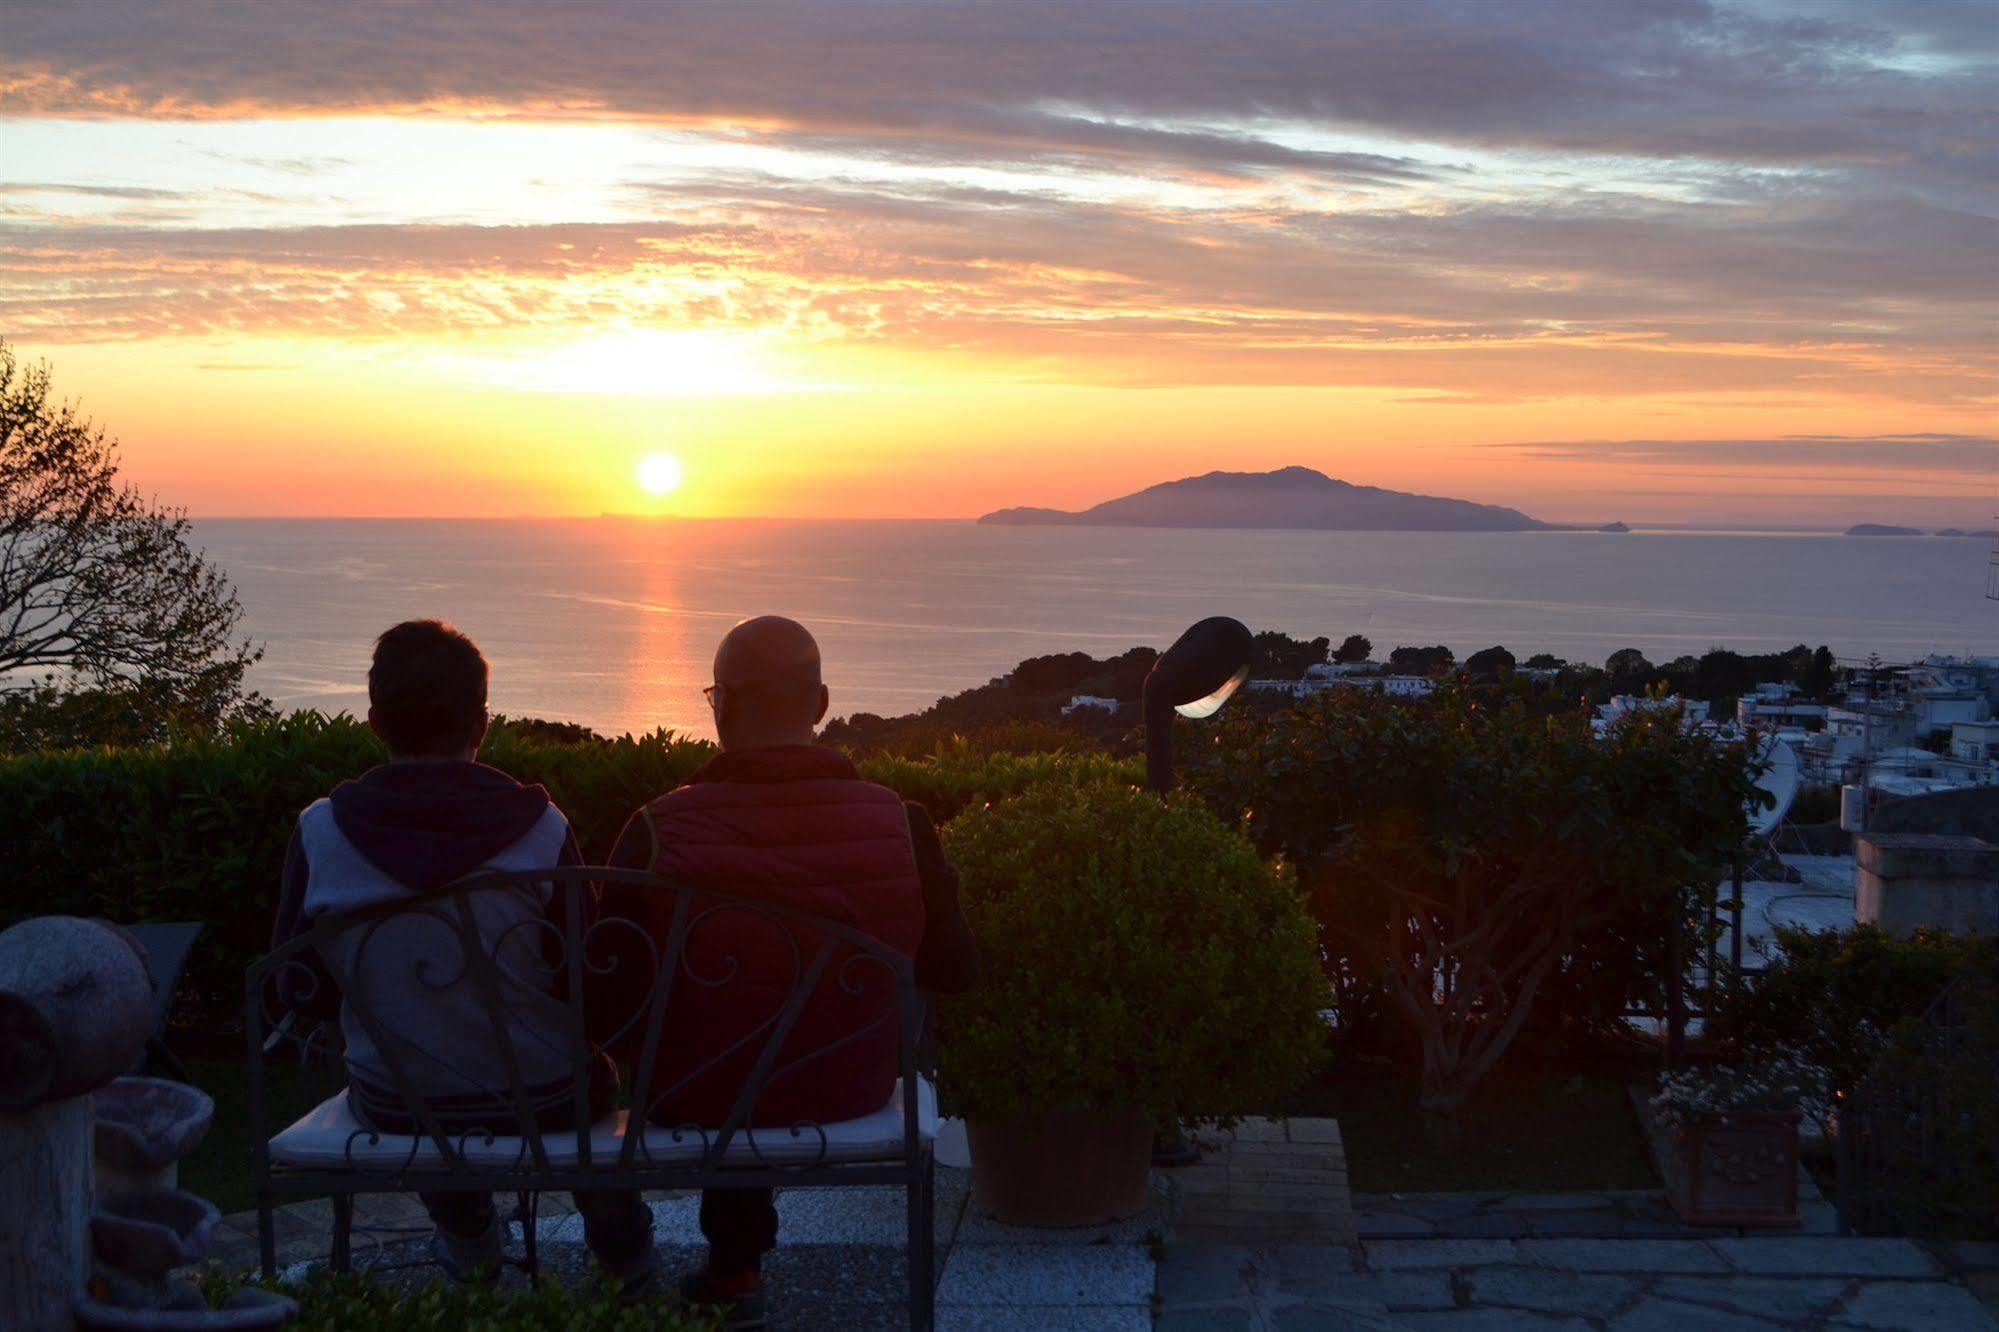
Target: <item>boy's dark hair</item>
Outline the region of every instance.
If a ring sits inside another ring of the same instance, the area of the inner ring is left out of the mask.
[[[484,722],[489,673],[488,664],[475,643],[446,621],[429,619],[400,622],[377,639],[367,680],[374,727],[392,753],[400,755],[439,756],[459,753],[472,743]]]

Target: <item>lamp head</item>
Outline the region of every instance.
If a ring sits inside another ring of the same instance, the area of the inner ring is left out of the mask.
[[[1254,650],[1253,638],[1247,627],[1233,617],[1213,616],[1194,624],[1157,660],[1145,683],[1146,700],[1162,699],[1181,715],[1198,720],[1215,714],[1247,678]]]
[[[1214,616],[1192,625],[1155,663],[1144,684],[1144,714],[1146,727],[1148,784],[1156,791],[1168,791],[1172,784],[1172,713],[1199,720],[1217,712],[1247,678],[1254,650],[1253,637],[1245,625],[1229,616]]]

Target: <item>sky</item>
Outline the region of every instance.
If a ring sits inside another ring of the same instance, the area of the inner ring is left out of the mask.
[[[134,480],[197,515],[559,515],[654,511],[692,516],[964,517],[1015,504],[1078,507],[1188,473],[1308,465],[1355,482],[1512,505],[1549,520],[1710,524],[1991,523],[1999,495],[1999,6],[1982,0],[1374,0],[1308,4],[1005,0],[988,3],[322,3],[318,0],[9,0],[0,57],[0,334],[120,440]],[[664,453],[679,464],[680,486],[653,496],[637,483],[641,461]]]

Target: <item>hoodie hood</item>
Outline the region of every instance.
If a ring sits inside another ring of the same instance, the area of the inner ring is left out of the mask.
[[[525,785],[495,768],[473,762],[448,760],[397,762],[376,767],[358,779],[340,783],[330,795],[333,818],[341,833],[373,866],[414,893],[431,892],[475,870],[528,834],[551,803],[547,791],[539,785]]]

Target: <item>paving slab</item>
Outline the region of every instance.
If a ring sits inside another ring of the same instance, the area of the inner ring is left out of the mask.
[[[939,1306],[1012,1307],[1055,1305],[1071,1308],[1093,1306],[1149,1306],[1156,1284],[1154,1264],[1148,1252],[1137,1246],[1014,1246],[960,1244],[953,1247],[937,1294]]]
[[[1533,1211],[1511,1214],[1516,1219],[1524,1219],[1531,1235],[1538,1237],[1590,1237],[1623,1235],[1627,1222],[1614,1207],[1605,1206],[1582,1211]]]
[[[1829,1322],[1830,1326],[1894,1330],[1894,1332],[1984,1332],[1999,1327],[1999,1320],[1975,1295],[1961,1286],[1939,1282],[1874,1281],[1864,1284]]]
[[[1714,1309],[1763,1316],[1789,1322],[1801,1322],[1832,1309],[1852,1283],[1843,1278],[1784,1278],[1738,1277],[1717,1278],[1669,1277],[1660,1279],[1652,1288],[1653,1295],[1671,1300],[1695,1303]]]
[[[1170,1172],[1175,1196],[1167,1237],[1189,1243],[1257,1246],[1284,1243],[1348,1245],[1357,1239],[1346,1165],[1337,1122],[1326,1119],[1244,1120],[1232,1130],[1204,1132],[1197,1136],[1204,1156],[1198,1165]]]
[[[1276,1282],[1267,1300],[1275,1309],[1290,1301],[1399,1311],[1447,1310],[1458,1306],[1449,1272],[1439,1270],[1378,1273],[1331,1272],[1314,1279],[1293,1279]]]
[[[1615,1210],[1614,1200],[1606,1194],[1516,1194],[1499,1196],[1485,1205],[1487,1210],[1502,1211],[1547,1211],[1570,1212],[1599,1209]]]
[[[1512,1332],[1524,1328],[1583,1328],[1591,1325],[1581,1318],[1547,1315],[1509,1309],[1469,1308],[1447,1312],[1420,1313],[1396,1316],[1396,1326],[1416,1332]]]
[[[1732,1332],[1780,1332],[1791,1325],[1749,1315],[1718,1311],[1709,1307],[1660,1298],[1648,1298],[1606,1324],[1614,1332]]]
[[[1157,1271],[1157,1296],[1168,1310],[1185,1305],[1218,1304],[1251,1296],[1257,1275],[1255,1251],[1244,1246],[1196,1245],[1173,1242],[1163,1245]]]
[[[1405,1326],[1401,1318],[1384,1312],[1330,1304],[1303,1303],[1271,1310],[1267,1325],[1274,1332],[1392,1332]]]
[[[956,1242],[966,1244],[995,1244],[1073,1246],[1116,1244],[1134,1246],[1164,1236],[1170,1223],[1174,1187],[1165,1172],[1155,1172],[1149,1204],[1136,1215],[1120,1221],[1082,1227],[1062,1228],[1017,1227],[1002,1223],[981,1211],[975,1199],[966,1205],[956,1231]]]
[[[1246,1307],[1193,1309],[1166,1309],[1160,1312],[1151,1325],[1155,1332],[1262,1332],[1268,1322],[1258,1312]]]
[[[1951,1242],[1944,1247],[1950,1257],[1960,1269],[1968,1271],[1999,1271],[1999,1242]]]
[[[1433,1238],[1437,1229],[1434,1223],[1410,1214],[1380,1211],[1362,1212],[1357,1211],[1355,1217],[1356,1236],[1363,1241],[1372,1238]]]
[[[1525,1309],[1545,1313],[1605,1317],[1631,1301],[1638,1289],[1626,1277],[1542,1268],[1492,1267],[1474,1269],[1466,1276],[1463,1287],[1471,1305]]]
[[[1449,1268],[1517,1262],[1515,1246],[1507,1240],[1464,1239],[1460,1240],[1441,1239],[1437,1240],[1389,1240],[1368,1242],[1361,1247],[1368,1266],[1379,1271],[1414,1268]]]
[[[1635,1273],[1727,1273],[1729,1268],[1704,1242],[1666,1239],[1527,1239],[1516,1242],[1521,1259],[1533,1265],[1589,1272]]]
[[[1714,1240],[1712,1248],[1737,1268],[1748,1274],[1777,1275],[1925,1278],[1937,1275],[1936,1265],[1917,1243],[1904,1239],[1882,1238],[1796,1237],[1760,1237]]]
[[[1052,1329],[1062,1329],[1066,1332],[1151,1332],[1155,1325],[1151,1312],[1143,1306],[1123,1308],[1079,1308],[1072,1306],[1047,1305],[1000,1308],[938,1308],[936,1325],[939,1332],[1048,1332]],[[824,1323],[821,1328],[838,1327],[838,1323]]]

